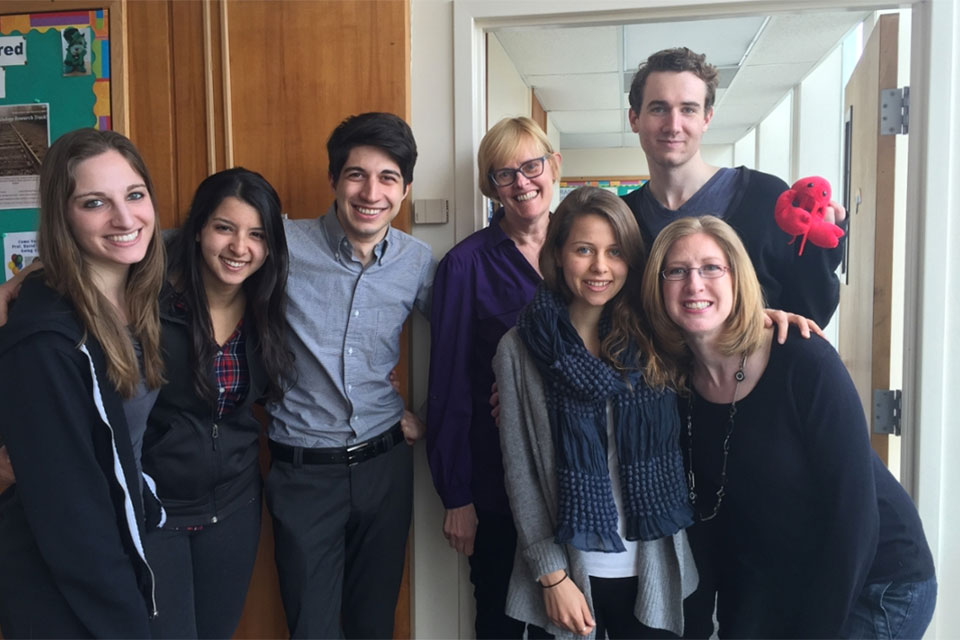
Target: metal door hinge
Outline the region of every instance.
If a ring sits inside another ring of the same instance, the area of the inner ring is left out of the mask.
[[[873,394],[873,412],[872,417],[873,433],[880,435],[901,435],[901,419],[902,413],[901,404],[902,394],[900,390],[890,390],[874,389]]]
[[[908,134],[910,88],[908,86],[897,89],[885,89],[880,91],[880,135],[887,135]]]

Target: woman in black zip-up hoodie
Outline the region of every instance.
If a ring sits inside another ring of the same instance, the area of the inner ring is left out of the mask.
[[[158,493],[169,516],[165,525],[146,536],[147,555],[157,572],[160,615],[151,623],[152,634],[159,638],[220,638],[232,636],[241,615],[259,541],[261,483],[258,462],[260,424],[252,411],[253,403],[281,394],[284,375],[291,370],[292,360],[285,347],[284,299],[287,270],[287,250],[278,195],[262,175],[237,167],[208,177],[198,188],[183,228],[170,238],[168,280],[160,299],[163,358],[171,374],[150,415],[142,459],[144,469],[157,480]]]
[[[164,275],[164,251],[156,223],[151,182],[142,158],[129,140],[115,132],[81,129],[64,134],[48,149],[40,170],[40,216],[38,238],[44,268],[25,279],[7,325],[0,329],[0,403],[4,411],[0,431],[18,480],[0,495],[0,628],[5,637],[122,638],[150,637],[148,617],[156,613],[153,575],[143,553],[143,528],[155,526],[162,513],[138,467],[137,445],[146,427],[146,414],[164,376],[160,357],[157,299]]]

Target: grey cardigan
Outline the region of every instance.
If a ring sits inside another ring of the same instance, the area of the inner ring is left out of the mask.
[[[554,445],[546,408],[545,389],[539,372],[515,329],[511,329],[502,339],[493,362],[500,398],[500,434],[505,470],[506,487],[518,534],[517,549],[507,597],[506,614],[516,619],[543,627],[558,638],[580,638],[575,633],[554,626],[547,617],[542,589],[537,583],[539,576],[564,568],[584,595],[590,609],[594,611],[589,582],[581,552],[572,546],[555,544],[554,538],[557,516],[557,489]],[[640,622],[650,627],[666,629],[680,636],[683,632],[683,599],[696,589],[698,578],[691,551],[684,530],[672,536],[641,543],[641,572],[634,612]]]

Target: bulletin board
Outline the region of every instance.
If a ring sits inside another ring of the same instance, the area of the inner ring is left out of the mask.
[[[37,227],[39,166],[50,143],[65,132],[84,127],[112,130],[110,95],[110,49],[108,9],[0,15],[0,236],[3,240],[3,280],[27,264],[35,253],[35,232]]]
[[[648,175],[638,177],[580,177],[562,178],[559,182],[559,194],[561,202],[568,193],[579,187],[586,186],[592,186],[602,188],[622,197],[639,188],[649,180]]]

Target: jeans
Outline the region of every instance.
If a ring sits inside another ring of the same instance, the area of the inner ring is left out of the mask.
[[[847,624],[848,638],[905,639],[920,639],[931,620],[935,608],[937,592],[937,583],[934,576],[927,580],[919,582],[891,582],[871,584],[865,586],[851,612]]]
[[[218,522],[192,531],[184,529],[151,529],[143,538],[144,548],[155,575],[156,587],[155,592],[159,615],[150,621],[152,637],[181,639],[198,638],[231,638],[241,618],[258,548],[261,522],[261,501],[258,493],[256,498]]]

